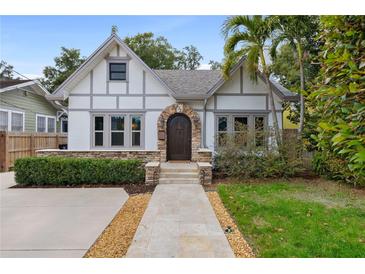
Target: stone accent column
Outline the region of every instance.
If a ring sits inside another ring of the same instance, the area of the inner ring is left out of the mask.
[[[147,185],[158,184],[160,171],[160,163],[158,162],[150,162],[145,165],[145,182]]]
[[[204,162],[197,162],[198,166],[200,179],[200,183],[203,185],[211,184],[212,182],[212,166],[210,163]]]
[[[198,151],[198,161],[201,162],[206,162],[212,164],[212,151],[206,148],[200,148]]]

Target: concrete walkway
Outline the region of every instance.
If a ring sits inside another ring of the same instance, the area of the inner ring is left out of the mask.
[[[43,189],[9,189],[14,183],[14,173],[0,173],[0,257],[82,257],[113,218],[128,198],[128,194],[121,188],[65,188]]]
[[[126,257],[192,257],[204,258],[205,257],[235,257],[223,232],[207,197],[201,185],[187,184],[168,184],[166,185],[158,185],[155,190],[145,213],[142,219]]]

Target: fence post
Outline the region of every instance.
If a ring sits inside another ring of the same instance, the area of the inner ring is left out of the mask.
[[[60,142],[59,141],[59,135],[60,134],[56,133],[56,149],[60,148],[59,147]]]
[[[0,171],[8,171],[9,167],[8,147],[8,135],[6,131],[1,131],[0,134]]]
[[[30,155],[33,156],[34,156],[35,152],[35,146],[34,135],[32,132],[30,135]]]

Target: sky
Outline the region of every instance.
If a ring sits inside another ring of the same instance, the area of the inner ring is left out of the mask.
[[[195,45],[203,57],[202,64],[208,64],[209,60],[221,61],[223,57],[224,38],[220,32],[221,26],[226,17],[222,16],[0,16],[0,59],[4,60],[20,73],[33,78],[41,76],[44,66],[54,65],[53,58],[59,55],[61,46],[80,49],[82,56],[89,56],[110,34],[112,25],[118,26],[120,37],[130,36],[138,33],[149,32],[166,37],[173,47],[180,49],[188,45]]]

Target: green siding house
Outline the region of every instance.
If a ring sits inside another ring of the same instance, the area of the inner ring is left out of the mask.
[[[67,132],[67,115],[64,107],[57,103],[47,100],[45,96],[50,94],[38,81],[24,80],[0,80],[0,130],[26,132],[41,132],[46,133]]]

